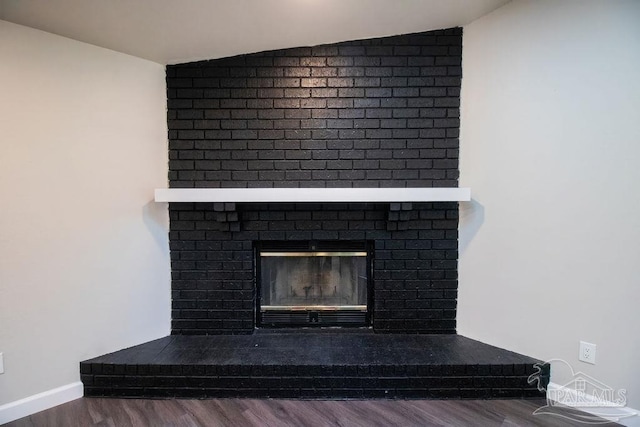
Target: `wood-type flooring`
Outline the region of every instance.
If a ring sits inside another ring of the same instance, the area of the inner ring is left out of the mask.
[[[534,410],[546,404],[545,400],[289,400],[255,399],[217,399],[195,400],[174,399],[168,400],[94,398],[82,398],[7,424],[11,427],[63,426],[68,427],[83,426],[243,426],[418,426],[584,426],[584,424],[555,415],[533,415]],[[570,414],[567,409],[563,415]]]

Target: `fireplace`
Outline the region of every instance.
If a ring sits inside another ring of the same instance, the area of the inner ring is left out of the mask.
[[[167,66],[169,161],[169,184],[171,189],[265,190],[323,188],[328,195],[335,189],[369,190],[458,187],[459,112],[461,73],[462,29],[452,29],[321,46],[286,49],[192,63]],[[263,200],[172,201],[170,205],[170,242],[172,269],[172,335],[253,334],[257,327],[342,325],[346,326],[371,326],[375,333],[407,333],[454,334],[456,329],[458,236],[458,205],[455,201],[377,200]],[[363,255],[339,256],[345,252],[367,252]],[[299,273],[301,264],[307,265],[307,273]]]
[[[407,198],[406,190],[457,188],[462,29],[455,28],[424,33],[260,53],[167,67],[170,190],[185,190],[193,195],[162,200],[169,202],[172,285],[172,336],[81,363],[86,396],[333,398],[436,398],[545,397],[536,387],[527,383],[537,361],[456,335],[458,232],[458,205],[455,198]],[[368,326],[372,328],[322,328],[316,326]],[[541,376],[544,385],[549,381],[548,364]],[[413,338],[406,334],[430,334]]]
[[[289,242],[262,242],[256,245],[256,278],[258,283],[257,314],[256,324],[260,327],[305,326],[366,326],[370,324],[370,312],[369,308],[370,294],[371,260],[368,249],[369,245],[364,242],[309,242],[297,242],[293,245]]]

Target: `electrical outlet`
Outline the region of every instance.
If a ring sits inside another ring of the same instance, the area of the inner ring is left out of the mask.
[[[0,352],[0,374],[2,374],[4,373],[4,369],[3,354],[4,353]]]
[[[587,363],[594,364],[596,363],[596,345],[588,342],[580,341],[579,360]]]

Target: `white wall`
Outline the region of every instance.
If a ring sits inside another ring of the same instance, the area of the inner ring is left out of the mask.
[[[161,65],[20,26],[0,20],[0,292],[0,352],[4,353],[5,374],[0,375],[0,405],[79,380],[79,361],[169,334],[170,298],[166,207],[153,204],[153,188],[166,186],[167,157],[165,74]]]
[[[464,27],[461,150],[461,186],[471,186],[474,202],[461,208],[459,333],[495,345],[543,359],[560,358],[613,388],[627,388],[628,406],[640,408],[639,328],[640,324],[640,170],[640,2],[634,1],[515,1]],[[593,366],[577,361],[579,339],[597,344],[597,364]],[[552,381],[563,385],[570,375],[554,369]]]

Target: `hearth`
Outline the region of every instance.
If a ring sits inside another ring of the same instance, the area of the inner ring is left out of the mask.
[[[258,283],[257,314],[257,326],[268,327],[313,326],[366,326],[370,324],[370,313],[369,309],[371,259],[368,248],[372,245],[364,242],[264,242],[259,242],[256,246],[256,279]]]
[[[353,329],[314,329],[309,330],[293,329],[261,329],[251,335],[171,336],[82,362],[80,368],[86,396],[168,398],[219,398],[236,397],[259,398],[428,398],[543,398],[545,393],[527,381],[528,377],[536,372],[543,386],[549,382],[549,365],[532,358],[504,350],[457,335],[438,335],[374,334],[371,330]]]

